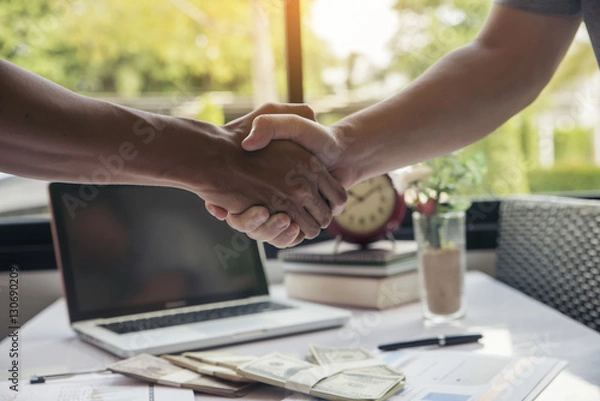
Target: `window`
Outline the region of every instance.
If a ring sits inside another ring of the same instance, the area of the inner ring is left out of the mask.
[[[0,6],[0,56],[80,93],[151,111],[203,119],[216,123],[228,121],[269,100],[285,101],[287,97],[285,16],[290,0],[238,0],[216,1],[184,0],[6,0]],[[398,92],[446,53],[470,41],[482,27],[491,6],[491,1],[341,0],[299,0],[301,7],[302,48],[304,100],[316,109],[320,122],[328,124]],[[473,189],[473,197],[495,198],[514,193],[596,193],[600,186],[600,94],[594,90],[600,82],[600,76],[586,32],[583,27],[554,79],[536,102],[485,139],[470,147],[468,151],[485,153],[488,163],[488,174],[484,185]],[[46,202],[42,183],[27,193],[23,187],[34,188],[37,184],[12,177],[0,177],[0,215],[39,212]],[[23,210],[14,210],[19,196],[30,201]]]
[[[284,18],[284,0],[238,0],[216,1],[182,0],[46,0],[7,0],[0,3],[0,57],[82,94],[153,112],[196,118],[220,124],[237,117],[268,101],[282,101],[286,99],[286,86]],[[39,213],[47,203],[45,183],[4,176],[0,178],[0,216]]]
[[[330,51],[307,54],[312,49],[305,47],[306,77],[305,81],[306,101],[317,109],[321,123],[330,123],[348,114],[396,93],[417,77],[442,56],[472,40],[484,24],[492,2],[452,0],[446,1],[375,0],[367,2],[358,0],[316,0],[303,5],[310,9],[304,14],[303,35],[309,41],[315,36],[323,41]],[[488,172],[483,184],[471,194],[478,198],[496,198],[511,194],[556,193],[583,195],[598,194],[600,190],[600,95],[596,89],[600,84],[600,75],[586,29],[582,25],[568,54],[551,82],[536,101],[489,136],[468,148],[467,152],[482,152],[486,157]]]

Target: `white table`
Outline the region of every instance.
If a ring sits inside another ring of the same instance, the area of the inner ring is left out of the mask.
[[[470,350],[474,352],[503,355],[546,356],[566,360],[569,364],[543,392],[538,400],[570,400],[583,401],[600,400],[600,334],[482,273],[472,272],[467,274],[468,316],[455,325],[426,327],[421,318],[420,304],[414,303],[381,312],[369,310],[353,310],[353,319],[342,328],[308,333],[233,346],[228,348],[239,352],[260,355],[276,350],[301,356],[307,353],[307,344],[314,343],[330,346],[360,346],[372,350],[379,344],[407,339],[466,332],[480,332],[485,335],[481,345],[475,344],[452,347],[457,350]],[[25,325],[20,332],[20,356],[21,377],[26,381],[32,374],[102,367],[118,359],[95,347],[80,341],[69,327],[65,303],[61,298]],[[286,393],[277,389],[268,388],[246,396],[245,400],[281,400]],[[5,379],[9,365],[9,343],[5,340],[0,345],[0,378]],[[285,298],[282,286],[274,286],[271,291],[276,298]],[[196,400],[223,400],[223,398],[197,394]]]

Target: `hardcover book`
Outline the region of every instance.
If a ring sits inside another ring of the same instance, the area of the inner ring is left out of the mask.
[[[330,304],[379,309],[383,309],[417,300],[419,295],[418,286],[418,275],[415,269],[413,271],[392,276],[379,278],[371,277],[294,273],[285,273],[285,287],[289,297]]]
[[[368,248],[363,248],[359,245],[340,241],[335,239],[321,242],[305,245],[278,252],[278,259],[287,262],[318,263],[347,264],[370,264],[374,265],[378,264],[382,265],[397,261],[416,257],[417,253],[417,243],[414,241],[398,241],[382,240],[368,245]]]

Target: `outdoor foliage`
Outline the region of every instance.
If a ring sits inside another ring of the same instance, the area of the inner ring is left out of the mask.
[[[537,193],[575,192],[586,193],[597,193],[600,189],[600,167],[587,165],[589,166],[558,166],[548,169],[532,169],[529,173],[529,179],[531,187],[531,191]]]
[[[284,0],[238,0],[216,1],[185,0],[0,0],[0,57],[76,91],[94,96],[105,93],[134,98],[144,94],[176,94],[200,98],[201,109],[197,117],[217,123],[224,122],[223,111],[206,92],[229,91],[240,97],[251,97],[255,90],[253,63],[256,59],[256,24],[267,24],[269,37],[262,38],[270,44],[275,71],[266,78],[273,80],[279,101],[285,99],[286,89],[284,23]],[[480,185],[469,188],[470,195],[488,196],[556,190],[565,189],[600,189],[588,171],[593,159],[592,135],[587,127],[580,127],[577,120],[570,121],[570,131],[557,130],[555,137],[555,159],[558,166],[550,170],[539,170],[538,116],[554,111],[556,95],[572,91],[599,68],[588,43],[576,40],[551,82],[536,102],[485,139],[467,148],[465,154],[484,153],[488,164],[487,173]],[[367,80],[382,82],[388,77],[402,74],[412,81],[444,55],[474,39],[487,18],[492,2],[477,0],[395,0],[392,11],[398,15],[398,30],[388,45],[394,57],[386,67],[373,67]],[[317,37],[308,24],[303,24],[303,65],[307,98],[318,99],[333,93],[322,77],[326,69],[349,66],[361,55],[353,54],[345,61],[334,56],[324,41]],[[338,112],[320,116],[320,122],[330,123],[344,116]],[[267,21],[258,21],[252,7],[258,5],[263,9]],[[313,0],[302,0],[302,11],[305,18],[310,12]],[[567,181],[565,173],[576,175],[580,169],[580,176]],[[349,99],[357,94],[348,92]]]
[[[593,165],[594,160],[593,149],[593,133],[592,129],[587,129],[580,127],[574,127],[570,129],[559,129],[555,130],[554,135],[555,163],[560,166],[578,166]]]
[[[0,56],[24,68],[31,70],[73,90],[90,93],[115,92],[121,95],[132,96],[150,92],[172,92],[201,93],[207,91],[229,91],[248,96],[252,93],[253,23],[250,0],[205,1],[173,0],[3,0],[0,4]],[[270,27],[275,64],[280,66],[275,77],[281,97],[285,93],[283,3],[275,0],[262,2]],[[305,69],[320,68],[331,59],[322,56],[323,46],[315,36],[309,33],[304,38],[307,63]],[[316,83],[307,82],[314,87]]]
[[[553,112],[555,95],[575,90],[575,86],[597,71],[598,66],[589,43],[576,40],[553,78],[538,100],[486,138],[467,148],[466,153],[484,152],[489,168],[481,185],[470,187],[470,195],[493,197],[516,193],[556,191],[576,189],[600,189],[596,179],[586,167],[576,168],[593,163],[593,139],[590,129],[578,127],[577,120],[569,121],[576,126],[568,132],[557,130],[555,138],[555,159],[558,164],[569,165],[567,169],[557,168],[545,171],[539,169],[539,139],[537,129],[538,117],[545,112]],[[399,31],[390,44],[395,56],[390,70],[403,72],[412,79],[416,78],[445,54],[466,44],[475,37],[483,25],[493,2],[474,0],[397,0],[394,7],[401,15]],[[576,176],[579,171],[580,175],[569,183],[565,176]]]

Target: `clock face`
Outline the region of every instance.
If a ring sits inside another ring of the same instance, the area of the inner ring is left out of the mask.
[[[365,180],[354,186],[348,192],[348,199],[344,211],[339,215],[335,217],[335,222],[343,229],[358,234],[367,234],[382,228],[386,225],[394,212],[397,201],[397,194],[388,176],[382,175]]]

